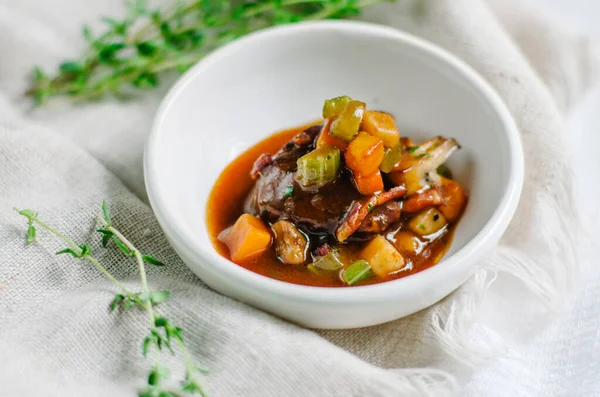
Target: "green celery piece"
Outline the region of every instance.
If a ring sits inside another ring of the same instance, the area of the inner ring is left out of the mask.
[[[351,266],[344,270],[343,275],[344,281],[349,285],[353,285],[365,280],[369,277],[373,275],[372,269],[368,262],[364,260],[359,260],[354,262]]]
[[[341,96],[326,100],[323,107],[323,118],[329,118],[337,116],[346,106],[352,99],[347,96]]]
[[[392,148],[384,148],[384,157],[379,167],[381,171],[387,173],[393,170],[395,165],[397,164],[400,159],[401,155],[401,147],[400,143]]]
[[[330,134],[335,137],[343,140],[347,142],[351,141],[352,139],[359,131],[366,107],[365,103],[359,101],[351,100],[334,120],[331,125]]]
[[[330,252],[316,260],[312,265],[318,269],[327,270],[333,271],[342,269],[343,265],[339,259],[335,250],[331,250]]]
[[[297,167],[296,178],[298,182],[305,187],[318,185],[322,185],[334,180],[339,175],[341,157],[340,150],[336,147],[326,145],[316,149],[308,153],[297,160]]]

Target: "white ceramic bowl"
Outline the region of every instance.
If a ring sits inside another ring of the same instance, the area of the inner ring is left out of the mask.
[[[187,72],[171,90],[159,109],[145,153],[145,178],[150,201],[161,226],[182,259],[207,285],[224,294],[305,326],[319,328],[349,328],[367,326],[390,321],[426,308],[452,292],[468,278],[484,255],[491,250],[505,230],[516,208],[523,180],[523,155],[517,128],[501,99],[470,67],[434,45],[390,28],[355,22],[316,22],[273,28],[247,36],[213,53]],[[364,101],[372,108],[389,111],[396,116],[400,130],[418,141],[436,135],[455,137],[463,147],[449,161],[456,177],[470,192],[470,200],[457,230],[450,250],[439,264],[418,274],[381,284],[348,288],[321,288],[290,284],[253,273],[221,257],[212,246],[205,223],[207,198],[218,176],[226,165],[246,149],[276,131],[300,125],[318,119],[324,99],[345,94]]]

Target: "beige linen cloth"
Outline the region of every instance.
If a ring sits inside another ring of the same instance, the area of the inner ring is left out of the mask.
[[[211,370],[203,380],[211,396],[538,396],[590,396],[600,390],[597,310],[592,325],[585,323],[590,305],[599,300],[592,292],[600,283],[596,276],[585,281],[586,301],[574,292],[577,273],[592,274],[579,258],[581,229],[574,208],[568,141],[563,132],[562,115],[592,81],[598,65],[591,43],[523,1],[443,0],[403,0],[370,8],[362,19],[399,27],[439,44],[474,67],[494,86],[509,106],[519,126],[526,155],[526,181],[519,209],[499,247],[480,265],[476,273],[462,288],[437,305],[404,319],[367,329],[312,332],[208,290],[186,267],[168,245],[145,199],[142,170],[142,150],[157,106],[169,84],[128,104],[109,100],[93,105],[43,109],[31,112],[21,94],[27,86],[26,75],[34,63],[50,69],[66,57],[78,55],[83,45],[79,35],[81,24],[124,12],[120,1],[36,0],[1,0],[0,13],[0,396],[42,396],[53,397],[134,396],[152,364],[141,356],[141,341],[147,332],[145,315],[135,310],[120,314],[107,311],[115,288],[87,263],[53,255],[64,245],[40,229],[37,244],[24,246],[25,221],[11,210],[13,206],[31,208],[81,242],[97,244],[94,219],[104,198],[108,199],[116,225],[142,249],[167,263],[167,267],[148,269],[152,288],[170,289],[172,296],[159,310],[180,326],[197,363]],[[136,267],[116,251],[95,249],[110,270],[135,290],[138,286]],[[181,372],[177,360],[167,359],[174,377]],[[569,321],[556,326],[555,319],[568,313]]]

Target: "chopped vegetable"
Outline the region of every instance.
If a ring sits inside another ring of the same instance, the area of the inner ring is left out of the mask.
[[[424,244],[416,235],[407,231],[399,231],[388,237],[389,237],[392,244],[400,251],[408,255],[413,256],[418,254],[422,251]]]
[[[332,118],[336,116],[342,112],[346,106],[352,99],[347,96],[340,96],[325,101],[323,108],[323,118]]]
[[[385,148],[384,152],[384,156],[382,161],[379,167],[382,172],[388,173],[392,171],[397,163],[398,163],[400,159],[402,154],[401,149],[401,143],[392,148]]]
[[[357,190],[363,195],[369,195],[378,192],[382,191],[384,188],[383,180],[380,171],[375,172],[377,173],[367,176],[362,176],[362,174],[354,174],[354,180]]]
[[[369,263],[364,260],[358,260],[342,272],[342,277],[345,283],[349,285],[353,285],[363,281],[373,275],[373,272]]]
[[[359,132],[357,136],[350,142],[344,155],[346,162],[346,166],[351,169],[354,173],[358,173],[364,175],[371,175],[379,171],[379,167],[384,156],[384,149],[383,142],[379,139],[365,132]]]
[[[362,102],[351,100],[353,101],[348,102],[346,106],[332,122],[331,127],[330,134],[334,137],[341,139],[347,142],[350,142],[354,136],[358,133],[363,117],[366,105]]]
[[[415,164],[404,172],[404,177],[407,190],[409,195],[413,194],[427,187],[435,184],[439,184],[439,180],[440,176],[435,172],[436,168],[443,164],[454,151],[459,147],[457,143],[454,139],[447,139],[438,145],[436,143],[428,154],[428,156],[421,157]],[[420,155],[419,151],[423,148],[422,144],[415,154]]]
[[[322,146],[301,157],[297,161],[296,181],[305,187],[322,185],[332,181],[337,177],[340,169],[340,160],[341,154],[338,148],[330,146]]]
[[[429,152],[441,145],[445,140],[445,138],[437,136],[439,137],[432,138],[422,143],[418,146],[414,146],[403,153],[400,159],[396,164],[393,171],[404,171],[419,163],[419,160],[423,158],[429,154]]]
[[[378,235],[367,244],[360,253],[360,257],[369,263],[374,273],[379,277],[385,277],[394,272],[402,269],[406,263],[404,258],[393,245],[382,236]]]
[[[305,263],[308,249],[308,238],[301,232],[290,222],[286,220],[281,220],[272,225],[272,229],[274,234],[275,246],[275,250],[278,257],[284,264],[297,265]]]
[[[248,214],[242,214],[232,227],[224,230],[219,236],[219,240],[226,244],[229,249],[232,261],[237,263],[244,262],[254,259],[262,254],[271,244],[271,235],[266,225],[258,218]]]
[[[338,148],[341,150],[345,150],[348,145],[346,141],[331,136],[330,132],[330,128],[331,122],[327,119],[317,139],[316,146],[318,148],[324,146],[333,146]]]
[[[394,118],[389,114],[370,110],[365,112],[362,123],[362,129],[368,133],[382,140],[386,148],[392,148],[399,144],[400,134],[395,124]]]
[[[338,257],[336,250],[331,250],[325,255],[319,258],[312,264],[315,268],[332,271],[339,270],[344,267],[342,263]]]
[[[436,233],[447,225],[447,221],[443,214],[437,208],[429,208],[429,209],[422,211],[411,218],[408,224],[408,228],[416,234],[422,236],[430,235]]]
[[[461,185],[453,180],[441,177],[441,186],[439,189],[444,202],[445,203],[438,208],[446,218],[447,220],[451,222],[457,219],[462,211],[466,203],[467,197]]]

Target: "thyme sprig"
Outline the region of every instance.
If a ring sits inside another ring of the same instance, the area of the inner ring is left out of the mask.
[[[53,75],[48,74],[38,67],[34,67],[32,84],[25,94],[32,97],[37,105],[45,103],[51,98],[63,97],[76,101],[99,99],[108,94],[126,98],[138,89],[146,89],[158,86],[163,74],[170,71],[183,72],[214,49],[247,34],[266,27],[303,21],[352,17],[358,15],[361,9],[371,4],[388,0],[256,0],[252,1],[216,0],[194,0],[186,3],[178,2],[166,9],[150,9],[144,0],[129,0],[127,16],[123,19],[103,18],[107,30],[100,34],[94,34],[88,26],[83,27],[82,33],[87,43],[86,53],[77,59],[64,61]]]
[[[75,258],[88,261],[104,274],[120,291],[114,297],[109,305],[110,311],[115,311],[119,307],[126,311],[135,306],[142,309],[147,313],[149,325],[149,333],[144,339],[142,345],[142,352],[146,357],[152,348],[154,352],[154,363],[148,375],[146,386],[138,392],[138,397],[181,397],[187,394],[198,394],[204,397],[208,396],[199,379],[199,373],[207,371],[195,364],[185,344],[181,328],[176,326],[166,318],[158,314],[154,307],[166,300],[171,292],[164,290],[157,290],[153,291],[148,287],[145,263],[163,267],[163,263],[149,255],[144,255],[117,229],[113,225],[106,203],[102,203],[102,216],[97,217],[104,228],[97,230],[102,236],[102,246],[106,248],[111,240],[127,257],[134,258],[138,266],[142,288],[141,292],[134,292],[130,290],[112,275],[104,265],[92,255],[92,248],[86,244],[79,245],[72,239],[38,217],[38,213],[29,209],[22,210],[15,208],[18,213],[28,219],[27,243],[32,243],[36,237],[36,225],[48,231],[66,243],[67,247],[57,252],[57,254],[68,254]],[[185,377],[177,391],[165,389],[165,383],[169,376],[167,368],[160,364],[161,353],[166,347],[172,354],[174,344],[178,347],[185,364]]]

